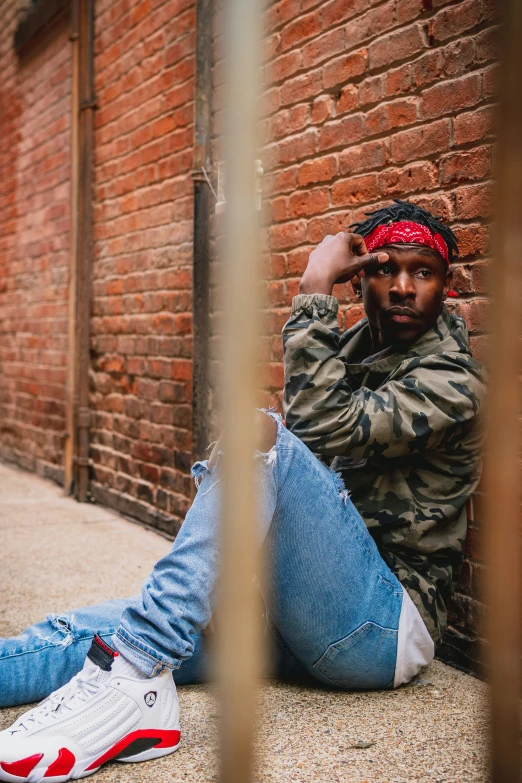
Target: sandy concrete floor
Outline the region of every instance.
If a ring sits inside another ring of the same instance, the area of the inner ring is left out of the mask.
[[[435,661],[411,684],[396,691],[371,693],[340,693],[319,689],[302,688],[266,679],[260,694],[260,727],[258,733],[258,781],[288,781],[336,783],[400,783],[411,781],[426,783],[464,783],[487,780],[485,756],[486,688],[480,681]],[[50,613],[136,593],[155,561],[170,548],[169,542],[99,506],[80,504],[62,496],[60,489],[42,479],[0,464],[0,637],[13,635]],[[218,706],[211,686],[192,686],[179,689],[182,717],[182,745],[177,753],[160,760],[137,765],[109,764],[91,779],[106,783],[162,783],[166,780],[204,782],[217,780],[217,750]],[[0,710],[0,730],[8,726],[24,709]]]

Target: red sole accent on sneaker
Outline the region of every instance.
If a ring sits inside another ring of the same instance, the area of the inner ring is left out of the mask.
[[[48,777],[67,775],[72,769],[76,760],[74,754],[66,748],[60,748],[57,759],[49,766],[43,778]]]
[[[0,762],[2,769],[9,774],[23,778],[28,776],[29,774],[43,757],[44,754],[36,754],[14,762]]]
[[[120,740],[116,744],[88,766],[84,771],[88,771],[97,768],[107,761],[112,759],[137,739],[144,738],[158,738],[159,742],[153,748],[174,748],[179,743],[180,737],[180,730],[167,730],[147,729],[132,732]]]

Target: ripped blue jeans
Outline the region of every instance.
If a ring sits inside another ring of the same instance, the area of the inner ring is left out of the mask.
[[[268,454],[259,454],[259,515],[263,553],[267,561],[269,578],[262,597],[266,608],[266,632],[272,642],[272,674],[310,677],[324,684],[349,689],[387,688],[393,685],[403,588],[381,557],[361,517],[333,474],[278,420],[276,444]],[[219,569],[219,537],[220,463],[210,470],[206,461],[195,464],[193,472],[199,483],[198,492],[169,554],[160,560],[144,584],[140,595],[130,599],[119,599],[52,617],[12,639],[0,640],[0,707],[36,701],[69,680],[82,666],[93,635],[96,631],[148,676],[172,668],[176,684],[199,682],[207,676],[207,653],[201,632],[208,624],[217,603],[216,586]]]

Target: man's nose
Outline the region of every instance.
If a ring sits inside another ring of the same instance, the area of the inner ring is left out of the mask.
[[[394,297],[398,299],[415,298],[416,292],[411,276],[405,272],[397,274],[394,278],[393,283],[389,292],[391,297]]]

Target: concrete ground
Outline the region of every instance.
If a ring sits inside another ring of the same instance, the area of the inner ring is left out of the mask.
[[[459,783],[488,780],[485,770],[486,688],[482,682],[435,661],[411,684],[396,691],[369,693],[341,693],[295,686],[265,679],[260,693],[261,715],[258,736],[258,781],[348,783],[400,783],[419,780],[425,783]],[[143,578],[171,545],[163,538],[97,505],[81,504],[62,496],[60,489],[47,481],[0,464],[0,638],[16,634],[30,624],[42,620],[48,611],[56,612],[138,592]],[[179,692],[182,714],[182,744],[178,752],[161,760],[133,765],[110,763],[91,779],[103,783],[153,783],[167,781],[214,781],[218,777],[217,752],[218,706],[211,686],[181,687]],[[0,710],[0,730],[9,726],[24,708]]]

